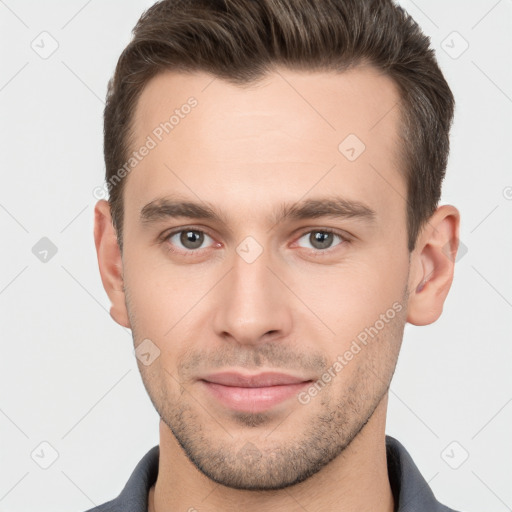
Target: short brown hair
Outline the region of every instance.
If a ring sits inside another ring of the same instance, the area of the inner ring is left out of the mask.
[[[116,174],[127,160],[133,135],[133,116],[137,102],[145,85],[159,72],[172,69],[180,71],[205,71],[237,85],[254,83],[277,66],[298,70],[329,70],[342,71],[361,64],[371,64],[394,80],[400,91],[401,135],[401,158],[407,186],[407,213],[408,251],[414,249],[419,230],[434,212],[438,205],[449,152],[449,134],[454,112],[454,97],[438,65],[429,39],[410,16],[391,0],[161,0],[145,11],[133,30],[133,38],[121,54],[113,76],[109,82],[104,117],[104,154],[110,206],[119,244],[122,251],[123,189],[126,178],[120,180]],[[112,187],[114,177],[119,181]]]

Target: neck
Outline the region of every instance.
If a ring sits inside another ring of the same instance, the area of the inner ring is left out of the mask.
[[[251,491],[232,489],[212,481],[199,471],[187,457],[166,425],[160,420],[160,453],[158,477],[148,496],[149,512],[164,512],[170,510],[183,510],[192,511],[206,509],[211,512],[237,512],[241,509],[248,512],[264,512],[278,509],[284,512],[302,512],[306,510],[315,510],[343,512],[394,512],[394,502],[388,476],[385,441],[385,420],[387,401],[387,395],[381,402],[366,425],[340,455],[307,480],[284,489],[271,491]]]

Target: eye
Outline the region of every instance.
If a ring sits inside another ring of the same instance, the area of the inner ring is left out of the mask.
[[[339,245],[345,241],[346,241],[342,236],[337,234],[330,230],[326,229],[320,229],[307,232],[297,240],[297,244],[302,247],[311,248],[315,250],[320,250],[320,251],[328,249],[332,247],[333,243],[337,238],[341,242],[335,245]],[[301,241],[307,244],[311,244],[308,246],[301,245]]]
[[[166,235],[165,239],[170,244],[182,250],[189,251],[194,251],[202,248],[204,242],[210,240],[210,244],[215,241],[208,235],[201,230],[193,229],[183,229]]]

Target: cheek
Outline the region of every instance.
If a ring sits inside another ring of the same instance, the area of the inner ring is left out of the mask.
[[[368,254],[356,261],[355,257],[342,266],[334,267],[318,267],[295,276],[293,288],[303,304],[298,306],[303,310],[307,309],[310,327],[316,325],[315,330],[325,331],[328,339],[335,342],[336,350],[341,350],[362,332],[376,323],[383,314],[388,321],[396,317],[396,313],[406,307],[403,303],[403,294],[407,281],[408,258],[396,253],[389,258],[389,251],[375,250],[373,254]]]
[[[139,254],[131,255],[127,250],[124,266],[125,287],[127,294],[127,303],[130,315],[133,319],[133,332],[137,339],[148,338],[154,340],[163,339],[165,334],[170,330],[176,321],[174,317],[178,314],[174,302],[178,302],[180,294],[176,292],[176,284],[172,283],[167,272],[152,265]]]
[[[147,251],[139,250],[127,251],[124,268],[125,272],[125,283],[130,292],[130,302],[133,306],[138,318],[158,324],[165,323],[170,328],[191,306],[201,292],[201,288],[206,285],[199,280],[191,278],[191,272],[187,270],[186,266],[176,266],[165,260],[165,251],[153,248]]]
[[[129,311],[132,322],[132,332],[137,344],[147,338],[157,345],[160,351],[159,362],[171,372],[175,364],[183,358],[190,345],[190,340],[194,332],[200,332],[204,338],[208,338],[209,312],[205,298],[209,289],[213,287],[218,276],[211,275],[206,271],[193,272],[185,266],[176,266],[162,260],[161,255],[156,264],[148,254],[146,259],[141,250],[126,259],[125,274],[125,284],[129,301]],[[194,343],[200,343],[201,336],[193,336]]]

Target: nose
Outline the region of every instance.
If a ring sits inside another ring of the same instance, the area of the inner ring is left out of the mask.
[[[234,255],[233,267],[216,289],[216,309],[214,317],[214,328],[217,335],[225,339],[246,345],[255,345],[277,340],[286,337],[290,333],[292,326],[291,294],[280,279],[275,275],[280,273],[274,268],[270,268],[269,260],[265,252],[255,261],[249,263],[237,254]]]

